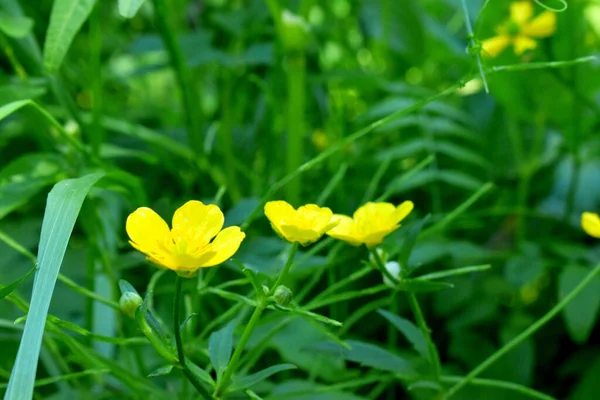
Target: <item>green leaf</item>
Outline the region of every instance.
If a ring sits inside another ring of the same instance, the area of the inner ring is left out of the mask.
[[[208,384],[209,386],[213,387],[215,386],[215,382],[209,373],[192,362],[188,361],[187,359],[186,364],[193,374],[204,382]]]
[[[575,342],[580,343],[586,342],[596,322],[600,305],[600,277],[596,276],[563,310],[562,314],[566,324],[568,333]],[[570,265],[563,270],[559,277],[559,298],[563,297],[569,293],[584,279],[589,272],[588,268],[572,265]]]
[[[160,376],[165,376],[169,374],[172,370],[174,366],[172,365],[166,365],[155,370],[146,376],[148,377],[148,378]]]
[[[449,283],[443,282],[432,281],[419,279],[404,279],[396,286],[396,290],[405,291],[415,293],[436,291],[455,287],[454,285]]]
[[[5,286],[0,285],[0,300],[4,298],[14,291],[17,288],[37,269],[34,266],[27,274],[20,278]]]
[[[385,310],[379,310],[377,311],[401,332],[414,347],[417,352],[425,359],[429,358],[426,341],[422,333],[417,326],[410,321]]]
[[[209,352],[210,360],[219,377],[222,375],[228,364],[230,359],[233,346],[233,334],[234,324],[229,322],[223,329],[214,332],[210,335],[209,342]]]
[[[324,342],[311,346],[310,349],[342,356],[344,359],[358,363],[362,365],[384,371],[388,371],[407,376],[411,376],[417,374],[411,362],[406,359],[375,345],[359,341],[349,340],[345,342],[350,346],[350,350],[340,346],[332,342]]]
[[[145,0],[119,0],[118,8],[120,15],[126,18],[133,18]]]
[[[287,370],[296,369],[297,367],[292,364],[279,364],[277,365],[271,366],[256,373],[246,376],[239,378],[234,378],[231,386],[229,391],[235,391],[242,390],[248,388],[265,379],[276,373]]]
[[[11,16],[4,12],[0,11],[0,31],[9,36],[15,38],[21,38],[25,37],[30,33],[33,26],[33,20],[27,17],[19,17]]]
[[[50,72],[54,72],[58,70],[75,36],[89,16],[97,0],[55,0],[52,9],[43,52],[45,68]]]
[[[408,263],[410,256],[417,241],[417,239],[423,227],[429,218],[429,214],[422,219],[411,223],[405,226],[402,230],[403,238],[398,257],[398,262],[401,267],[401,276],[406,270],[406,274],[409,275],[411,271],[407,268],[409,267]]]
[[[95,173],[76,179],[64,180],[56,184],[49,194],[42,226],[38,256],[39,269],[34,284],[30,309],[17,355],[10,378],[5,400],[19,400],[32,398],[40,348],[49,306],[67,245],[83,201],[91,187],[102,177],[103,173]]]

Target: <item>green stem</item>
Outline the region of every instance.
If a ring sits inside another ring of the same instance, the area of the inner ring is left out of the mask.
[[[433,374],[435,380],[439,381],[441,373],[441,364],[438,351],[431,337],[430,330],[427,325],[423,314],[415,294],[411,292],[407,292],[407,294],[410,306],[418,326],[422,333],[426,341],[429,356]]]
[[[301,166],[304,158],[304,145],[305,123],[304,119],[305,107],[306,65],[304,52],[299,52],[288,53],[286,62],[287,70],[287,83],[288,93],[287,116],[286,174],[293,173]],[[287,200],[293,204],[299,204],[301,197],[301,191],[302,185],[300,177],[298,177],[289,183],[286,189]]]
[[[218,381],[215,389],[214,396],[219,397],[227,385],[231,377],[237,369],[241,356],[252,333],[260,319],[263,312],[268,305],[268,297],[272,296],[275,290],[284,279],[291,268],[293,261],[298,249],[299,244],[296,241],[292,246],[288,259],[282,271],[276,280],[275,284],[271,288],[266,296],[257,292],[257,305],[244,331],[240,340],[236,346],[235,350],[226,369],[221,377]]]
[[[175,285],[174,306],[173,310],[174,330],[175,339],[179,361],[180,365],[185,365],[185,357],[181,335],[180,317],[180,313],[182,298],[183,278],[177,274]]]
[[[259,303],[251,317],[244,331],[240,340],[237,345],[228,365],[217,385],[214,394],[215,397],[220,396],[225,388],[234,372],[237,370],[238,364],[242,353],[254,329],[267,305],[264,299],[259,302]]]
[[[461,0],[465,23],[469,39],[470,37],[471,46],[476,46],[476,41],[475,36],[472,25],[470,19],[466,2],[466,0]],[[475,51],[474,55],[483,84],[486,93],[489,93],[489,89],[486,78],[482,62],[481,57],[480,51]]]
[[[299,246],[299,242],[293,242],[288,259],[282,271],[276,280],[273,286],[270,288],[268,296],[273,295],[277,287],[280,285],[287,275],[291,267]]]
[[[200,110],[198,98],[191,80],[191,76],[178,41],[174,33],[175,29],[169,25],[169,10],[166,0],[153,0],[153,4],[155,9],[155,20],[158,29],[166,48],[175,71],[175,76],[181,92],[187,125],[188,125],[188,140],[195,153],[199,155],[203,154],[203,137],[200,122],[196,117]]]
[[[93,79],[91,83],[92,101],[92,122],[89,131],[89,141],[92,152],[95,156],[99,157],[100,153],[100,148],[103,141],[103,128],[101,123],[102,113],[102,13],[102,8],[99,4],[92,13],[90,20],[90,37],[91,67]]]
[[[446,400],[453,396],[461,389],[468,384],[477,376],[484,371],[491,365],[511,350],[528,338],[548,322],[561,311],[585,288],[600,271],[600,262],[576,287],[555,306],[543,316],[535,322],[528,328],[508,343],[485,360],[453,386],[445,393],[443,399]]]

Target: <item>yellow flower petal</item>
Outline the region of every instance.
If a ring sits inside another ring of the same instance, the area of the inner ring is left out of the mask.
[[[296,210],[285,201],[273,201],[267,203],[264,208],[265,214],[271,223],[271,225],[277,234],[284,239],[292,243],[297,242],[303,245],[307,245],[317,240],[328,230],[332,227],[331,223],[333,214],[329,208],[319,206],[312,204],[305,205],[300,207]]]
[[[414,207],[414,203],[411,201],[404,201],[403,203],[396,207],[396,209],[394,213],[394,217],[397,224],[398,223],[402,220],[412,211]]]
[[[329,236],[341,240],[345,241],[355,246],[362,244],[362,242],[358,236],[356,229],[354,220],[350,217],[345,215],[338,214],[334,214],[332,220],[338,224],[326,233]]]
[[[520,25],[524,24],[530,20],[533,14],[533,9],[532,5],[530,1],[519,1],[511,3],[510,8],[510,19]]]
[[[536,17],[530,22],[526,24],[522,27],[522,33],[525,35],[536,38],[542,38],[550,36],[555,32],[556,28],[556,13],[549,11],[545,11]]]
[[[221,231],[216,237],[213,242],[204,248],[202,253],[198,259],[198,267],[209,267],[220,264],[232,257],[236,253],[239,248],[241,243],[245,237],[245,234],[236,226],[232,226]]]
[[[482,52],[484,56],[495,57],[499,54],[510,44],[511,38],[507,36],[503,35],[499,35],[482,41],[481,43],[482,47]]]
[[[600,238],[600,217],[598,214],[590,212],[584,212],[581,217],[581,225],[583,229],[587,234],[596,238]]]
[[[193,200],[186,203],[175,211],[172,221],[172,234],[173,238],[177,244],[184,243],[191,248],[188,251],[193,252],[197,249],[206,246],[210,241],[214,237],[218,234],[224,223],[224,216],[218,206],[214,205],[205,205],[199,201]]]
[[[169,228],[166,222],[155,212],[151,209],[146,207],[141,207],[129,215],[126,222],[126,230],[134,247],[144,254],[149,255],[162,252],[165,245],[171,242],[171,236]]]
[[[520,35],[515,38],[514,38],[513,42],[515,53],[516,55],[520,55],[526,51],[528,50],[535,49],[537,46],[537,42],[534,40],[529,38],[529,37],[522,35]]]

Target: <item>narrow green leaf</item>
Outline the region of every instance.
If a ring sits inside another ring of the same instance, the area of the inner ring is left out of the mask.
[[[416,325],[410,321],[385,310],[379,309],[378,313],[388,320],[393,325],[406,337],[420,355],[425,359],[429,359],[427,344],[422,333]]]
[[[425,280],[429,280],[445,278],[447,277],[472,273],[473,272],[478,272],[487,270],[492,268],[490,264],[486,264],[484,265],[479,265],[473,266],[463,267],[442,271],[438,271],[430,273],[416,277],[416,279]]]
[[[75,36],[89,16],[97,0],[54,0],[44,46],[44,66],[48,71],[53,72],[58,70]]]
[[[160,376],[165,376],[169,374],[172,370],[174,366],[172,365],[166,365],[155,370],[146,376],[148,377],[148,378]]]
[[[4,12],[0,10],[0,31],[9,36],[15,38],[21,38],[25,37],[30,33],[33,26],[33,20],[27,17],[17,17],[11,16]]]
[[[403,235],[397,262],[401,265],[400,272],[402,276],[409,275],[411,271],[409,269],[408,261],[415,245],[418,237],[423,227],[430,217],[427,214],[423,219],[407,224],[402,231]]]
[[[292,364],[280,364],[271,366],[253,374],[239,378],[234,378],[232,384],[229,389],[229,391],[237,391],[242,390],[248,388],[265,379],[271,376],[276,373],[287,370],[296,369],[297,367]]]
[[[342,323],[336,320],[315,313],[310,311],[299,308],[293,308],[277,305],[276,304],[272,306],[279,310],[285,311],[301,316],[307,317],[315,320],[319,322],[339,327],[343,325]]]
[[[5,286],[0,285],[0,300],[7,296],[11,293],[23,283],[36,269],[35,267],[22,277]]]
[[[436,291],[455,287],[451,283],[433,281],[418,279],[404,279],[396,286],[396,290],[405,291],[415,293]]]
[[[595,277],[589,285],[564,308],[562,314],[566,324],[568,333],[575,342],[582,343],[586,342],[596,322],[600,305],[600,277]],[[584,267],[572,265],[565,268],[561,273],[559,277],[559,297],[561,298],[572,291],[582,280],[589,273],[589,269]]]
[[[209,342],[209,354],[211,362],[219,377],[222,375],[228,364],[230,359],[233,346],[233,332],[234,324],[229,322],[223,329],[214,332],[210,335]]]
[[[213,387],[215,386],[215,382],[211,375],[203,369],[199,367],[195,364],[187,359],[186,364],[195,376],[199,378],[210,386]]]
[[[43,221],[38,255],[39,269],[34,284],[30,310],[14,366],[10,378],[5,400],[19,400],[32,398],[39,354],[48,310],[58,275],[70,236],[84,199],[90,189],[104,174],[96,173],[76,179],[64,180],[56,184],[49,194]]]
[[[120,0],[118,5],[120,15],[126,18],[133,18],[145,0]]]

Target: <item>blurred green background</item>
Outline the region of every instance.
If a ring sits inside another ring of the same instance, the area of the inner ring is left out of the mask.
[[[580,213],[600,210],[600,79],[599,60],[521,70],[493,70],[495,66],[570,60],[597,54],[600,46],[600,0],[572,0],[557,16],[557,30],[533,50],[517,57],[510,47],[496,58],[481,57],[490,93],[484,91],[474,50],[470,51],[464,11],[459,0],[253,0],[53,1],[1,0],[0,9],[0,283],[5,285],[27,273],[32,262],[4,242],[12,240],[36,254],[47,191],[59,180],[101,170],[108,173],[84,203],[60,273],[106,298],[118,301],[117,279],[126,278],[142,293],[155,271],[128,245],[123,221],[138,206],[150,206],[165,218],[189,198],[218,203],[226,213],[226,225],[242,224],[275,183],[307,161],[325,157],[271,195],[297,205],[319,202],[338,213],[350,214],[363,203],[381,196],[396,204],[411,199],[416,205],[405,229],[427,220],[437,222],[490,182],[495,185],[441,231],[419,238],[408,262],[422,273],[490,262],[492,270],[450,279],[455,288],[419,295],[447,375],[464,375],[556,304],[600,259],[600,245],[580,230]],[[278,374],[256,392],[273,399],[433,398],[430,391],[393,379],[397,359],[419,366],[420,361],[405,338],[392,333],[377,309],[394,309],[399,315],[410,316],[405,298],[397,295],[393,308],[388,295],[376,294],[319,308],[318,312],[347,323],[340,331],[275,314],[263,321],[252,346],[265,345],[258,366],[289,362],[300,368]],[[481,377],[519,383],[561,399],[596,399],[600,392],[600,332],[596,326],[600,297],[600,278],[596,278],[559,316],[485,372]],[[53,377],[97,367],[101,358],[112,360],[107,373],[45,385],[36,390],[36,398],[147,398],[147,393],[121,381],[119,368],[183,399],[196,397],[175,374],[150,380],[144,377],[162,364],[148,346],[141,346],[142,364],[129,348],[65,330],[90,351],[86,361],[54,334],[43,344],[38,378]],[[72,290],[61,279],[54,294],[49,314],[101,335],[119,338],[137,335],[131,322],[114,310]],[[289,287],[298,294],[315,275],[320,277],[307,300],[360,268],[365,250],[327,244],[308,252],[293,269]],[[246,227],[247,238],[237,257],[258,272],[273,275],[285,260],[286,244],[277,238],[261,216]],[[0,382],[7,382],[16,355],[23,325],[12,323],[24,313],[4,298],[0,303]],[[188,336],[190,354],[201,366],[208,364],[205,327],[232,307],[233,302],[207,294]],[[509,1],[466,1],[476,40],[488,39],[509,16]],[[458,84],[451,94],[385,123],[356,140],[347,138],[367,125]],[[456,394],[455,399],[527,399],[501,389],[471,386]],[[156,312],[169,318],[173,278],[167,273],[155,289]],[[359,343],[351,355],[312,346],[333,336]],[[235,266],[225,265],[216,275],[217,284],[242,277]],[[381,277],[371,273],[351,284],[354,290],[381,285]],[[536,16],[549,7],[562,9],[562,1],[532,2]],[[403,229],[383,243],[386,250],[397,253]],[[32,289],[30,279],[18,291],[27,300]],[[129,19],[125,6],[141,6]],[[425,167],[404,175],[425,159]]]

